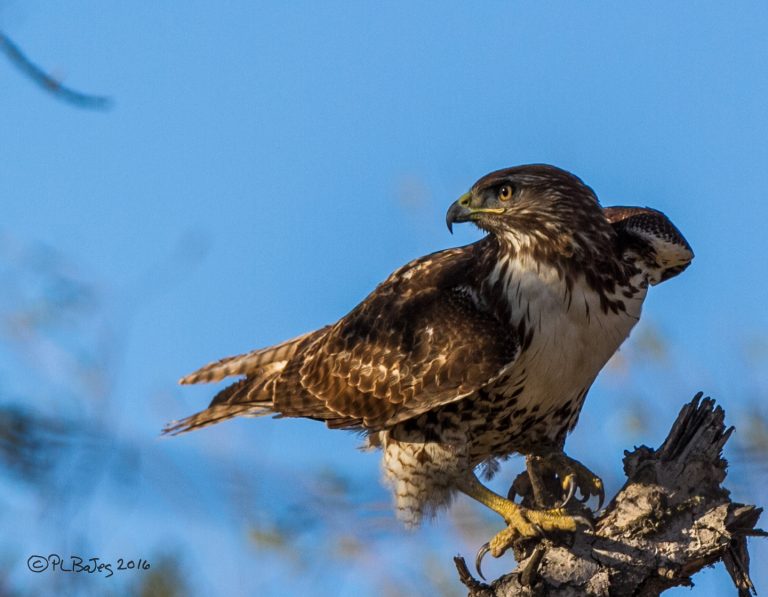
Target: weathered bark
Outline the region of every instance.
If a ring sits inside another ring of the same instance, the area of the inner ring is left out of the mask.
[[[733,503],[722,484],[726,476],[727,463],[722,457],[722,449],[734,429],[724,427],[724,411],[700,393],[682,409],[663,445],[657,450],[642,446],[624,454],[624,468],[628,481],[596,520],[594,532],[582,532],[556,543],[551,537],[516,547],[517,570],[501,577],[489,585],[472,578],[462,558],[455,558],[461,580],[468,587],[470,597],[499,597],[543,595],[564,596],[656,596],[669,587],[692,584],[691,577],[702,568],[722,560],[742,596],[755,592],[749,576],[748,535],[767,535],[755,527],[762,509],[755,506]]]

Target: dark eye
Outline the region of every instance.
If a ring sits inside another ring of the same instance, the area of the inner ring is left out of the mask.
[[[502,185],[497,192],[497,196],[500,201],[507,201],[511,199],[513,194],[513,189],[511,185]]]

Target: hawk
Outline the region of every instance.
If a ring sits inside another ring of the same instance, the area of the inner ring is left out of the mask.
[[[469,221],[488,233],[480,241],[420,257],[394,272],[348,314],[335,323],[280,344],[214,362],[181,379],[182,384],[218,381],[228,376],[244,376],[217,394],[207,409],[169,425],[164,432],[178,434],[240,416],[303,417],[325,422],[329,428],[363,432],[368,446],[382,449],[384,476],[394,493],[398,517],[410,526],[448,504],[461,491],[503,516],[507,526],[479,550],[477,564],[488,551],[497,558],[516,541],[552,531],[574,532],[586,521],[563,508],[578,489],[584,498],[604,495],[601,479],[563,452],[565,438],[575,425],[591,384],[639,319],[648,287],[680,274],[694,256],[684,237],[663,213],[646,207],[601,207],[593,190],[572,174],[553,166],[536,164],[500,169],[481,178],[447,210],[447,226]],[[482,465],[492,473],[498,461],[516,453],[526,456],[528,486],[535,492],[545,479],[554,479],[565,496],[561,504],[543,508],[539,499],[529,507],[497,494],[481,483],[475,472]]]

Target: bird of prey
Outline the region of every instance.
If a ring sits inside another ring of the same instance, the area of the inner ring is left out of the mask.
[[[507,526],[480,549],[477,564],[488,551],[497,558],[518,540],[552,532],[576,532],[585,519],[564,509],[577,488],[584,498],[604,495],[601,479],[563,452],[565,438],[575,425],[589,389],[597,375],[636,325],[648,288],[684,271],[694,254],[677,228],[658,210],[635,207],[601,207],[593,190],[572,174],[553,166],[536,164],[500,169],[481,178],[447,210],[447,226],[469,221],[488,233],[480,241],[420,257],[397,270],[349,313],[335,323],[271,347],[216,361],[181,379],[183,384],[217,381],[230,376],[244,376],[216,395],[207,409],[167,426],[165,433],[182,433],[243,415],[303,417],[325,422],[329,428],[363,431],[368,446],[382,449],[384,477],[393,490],[398,517],[410,526],[447,505],[461,491],[503,516]],[[554,479],[565,497],[562,503],[542,508],[539,500],[528,507],[489,490],[475,475],[481,464],[492,473],[497,462],[515,453],[526,455],[529,488],[543,487],[545,478]]]

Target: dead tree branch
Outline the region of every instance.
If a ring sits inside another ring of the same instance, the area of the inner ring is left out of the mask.
[[[699,393],[680,413],[663,445],[657,450],[642,446],[624,454],[624,468],[628,481],[596,521],[594,533],[581,533],[569,539],[569,546],[550,538],[518,546],[515,554],[519,568],[487,585],[473,578],[461,557],[455,559],[461,580],[468,587],[470,597],[553,596],[604,596],[629,595],[641,597],[655,596],[673,586],[692,585],[691,577],[705,566],[723,561],[741,597],[756,593],[749,576],[748,536],[766,536],[765,532],[755,528],[762,508],[731,502],[729,491],[721,486],[726,476],[727,463],[722,457],[722,449],[734,429],[724,427],[724,411]]]
[[[12,64],[18,68],[21,72],[45,90],[60,99],[81,108],[101,110],[109,109],[112,104],[111,98],[83,93],[65,86],[57,79],[29,59],[27,55],[4,33],[0,32],[0,51],[6,55]]]

